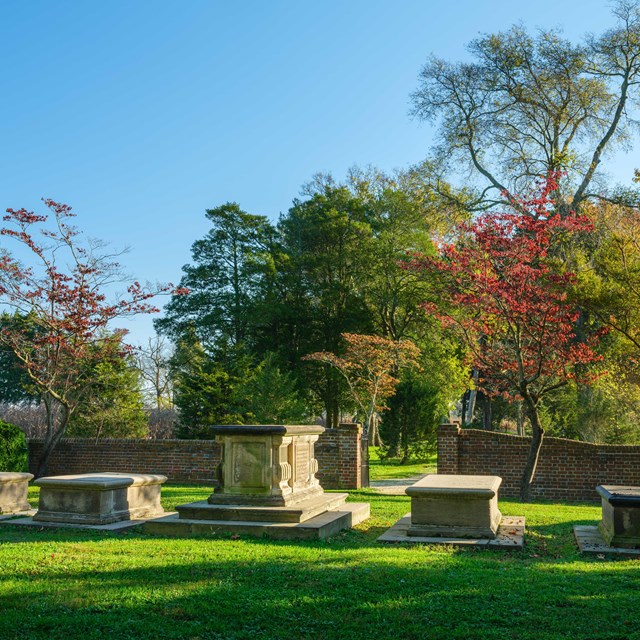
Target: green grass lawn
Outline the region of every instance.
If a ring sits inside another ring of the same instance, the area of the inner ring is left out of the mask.
[[[572,537],[572,524],[596,524],[601,508],[592,505],[544,504],[524,505],[503,500],[500,505],[504,515],[525,515],[528,521],[525,551],[456,550],[445,547],[380,545],[375,538],[409,510],[409,498],[358,491],[350,499],[371,501],[372,518],[354,529],[322,542],[274,542],[263,539],[202,538],[182,539],[155,538],[135,532],[122,535],[66,530],[26,530],[0,525],[0,639],[197,639],[204,640],[339,639],[394,640],[417,639],[640,639],[640,561],[584,559],[577,554]],[[208,496],[208,488],[171,485],[163,489],[165,508]]]
[[[369,452],[370,458],[369,463],[370,481],[401,479],[427,473],[436,473],[437,458],[435,453],[430,455],[426,460],[402,465],[399,458],[381,461],[377,447],[370,447]]]

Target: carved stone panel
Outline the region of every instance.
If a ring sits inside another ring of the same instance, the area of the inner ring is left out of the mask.
[[[232,486],[242,488],[260,488],[265,486],[264,473],[264,467],[266,456],[266,447],[265,443],[257,442],[232,442]]]
[[[295,480],[294,487],[304,487],[308,485],[309,481],[309,465],[310,461],[309,452],[309,444],[306,442],[301,442],[296,445],[295,468]]]

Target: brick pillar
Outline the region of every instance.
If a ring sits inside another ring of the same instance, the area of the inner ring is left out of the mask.
[[[362,425],[355,423],[340,423],[336,430],[339,436],[338,440],[339,444],[338,450],[339,460],[338,470],[339,482],[339,487],[345,489],[357,489],[361,488],[361,465],[362,463],[361,454]]]
[[[438,426],[437,439],[437,450],[438,454],[437,463],[437,472],[440,474],[458,474],[459,470],[458,465],[458,448],[461,428],[456,424],[442,424]]]

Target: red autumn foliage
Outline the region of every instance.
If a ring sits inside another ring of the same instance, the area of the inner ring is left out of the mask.
[[[120,266],[111,255],[99,252],[104,249],[100,243],[82,243],[79,231],[70,223],[74,215],[69,206],[49,200],[43,200],[53,217],[38,215],[25,209],[8,209],[0,235],[13,241],[30,262],[29,267],[5,250],[0,253],[0,305],[14,312],[14,316],[6,316],[0,328],[0,343],[12,350],[47,409],[47,433],[40,473],[44,472],[48,458],[63,434],[70,418],[83,396],[90,390],[92,383],[90,373],[94,365],[102,360],[122,358],[127,348],[122,342],[124,331],[114,332],[110,325],[115,319],[159,311],[150,301],[155,295],[171,290],[171,285],[148,288],[135,281],[127,287],[127,292],[117,300],[108,301],[104,288],[121,281]]]
[[[576,235],[588,233],[593,229],[589,219],[573,213],[560,217],[551,198],[557,187],[554,177],[548,177],[533,198],[519,199],[517,210],[487,213],[458,228],[458,241],[441,245],[438,258],[414,256],[409,267],[430,272],[435,276],[437,296],[424,307],[461,338],[471,353],[472,366],[480,372],[479,386],[489,394],[500,394],[511,399],[522,399],[533,430],[532,451],[521,490],[524,498],[528,494],[544,433],[538,417],[539,400],[546,394],[568,383],[582,367],[601,359],[594,349],[594,344],[577,340],[576,333],[579,311],[567,295],[577,277],[563,265],[561,248]]]
[[[341,356],[330,352],[318,352],[305,356],[302,360],[311,360],[325,363],[337,369],[347,381],[353,401],[364,418],[367,431],[377,445],[376,438],[374,416],[386,407],[385,401],[393,395],[399,382],[397,375],[400,370],[407,368],[419,368],[420,349],[410,340],[393,341],[379,336],[343,333],[342,337],[346,344],[345,352]]]

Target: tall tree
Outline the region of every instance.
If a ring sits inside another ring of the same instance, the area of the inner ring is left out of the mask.
[[[436,164],[447,169],[468,165],[482,186],[470,208],[481,209],[500,203],[517,204],[516,194],[528,191],[538,176],[557,171],[566,172],[555,201],[563,213],[579,209],[585,200],[609,195],[597,172],[607,151],[630,140],[630,127],[640,79],[640,11],[638,3],[621,0],[615,4],[616,26],[597,36],[589,36],[580,44],[572,43],[553,30],[542,30],[534,37],[521,27],[513,27],[510,31],[487,35],[470,42],[469,51],[474,60],[466,63],[453,63],[434,57],[422,69],[419,89],[413,95],[413,112],[418,118],[439,122],[439,143],[435,150]]]
[[[228,203],[214,209],[207,210],[206,215],[212,227],[203,238],[196,241],[192,247],[192,263],[184,266],[181,286],[191,291],[188,296],[174,296],[166,307],[164,317],[156,321],[157,329],[177,341],[189,327],[195,327],[198,338],[209,353],[227,353],[244,348],[247,342],[256,341],[256,331],[262,328],[262,319],[256,308],[268,294],[268,289],[273,286],[274,262],[274,229],[265,217],[246,213],[235,203]]]
[[[91,392],[84,396],[70,420],[67,430],[68,437],[115,438],[144,438],[148,432],[148,418],[145,412],[139,372],[135,366],[132,357],[128,354],[121,358],[93,361],[93,370],[85,374],[93,380]]]
[[[312,191],[308,199],[295,201],[293,206],[278,224],[282,247],[286,260],[282,265],[280,276],[282,299],[279,319],[281,352],[284,361],[297,365],[305,354],[317,351],[337,351],[341,343],[341,334],[345,332],[369,332],[371,325],[371,317],[363,291],[369,279],[370,267],[367,259],[371,242],[371,228],[366,219],[366,206],[345,187],[325,181]],[[303,379],[306,386],[314,390],[322,405],[328,427],[336,427],[340,419],[340,401],[347,390],[343,379],[330,365],[312,371],[297,369],[296,373]]]
[[[207,439],[211,437],[209,427],[216,424],[244,424],[244,416],[234,413],[234,388],[237,382],[222,366],[208,355],[195,334],[195,329],[186,330],[182,338],[178,341],[172,361],[172,377],[175,385],[174,400],[179,417],[176,433],[181,438],[196,438]]]
[[[32,259],[27,267],[5,250],[0,253],[0,303],[29,318],[30,331],[26,331],[17,323],[4,324],[0,333],[0,344],[13,352],[27,376],[36,394],[41,398],[47,413],[47,431],[42,455],[37,472],[39,476],[45,474],[49,458],[65,432],[70,420],[95,383],[90,373],[99,362],[116,362],[123,356],[120,335],[109,329],[110,323],[120,317],[157,311],[148,301],[161,289],[152,292],[135,282],[129,286],[125,295],[115,302],[106,301],[105,285],[121,279],[119,268],[112,255],[103,253],[100,244],[82,242],[79,231],[69,221],[74,215],[68,205],[44,200],[53,218],[48,225],[48,215],[37,215],[24,209],[8,209],[0,235],[14,242]],[[41,239],[34,234],[37,228],[41,228]]]
[[[234,390],[234,402],[240,414],[247,415],[250,420],[262,424],[273,424],[277,423],[292,424],[299,424],[308,417],[307,407],[297,388],[296,381],[292,374],[281,370],[274,354],[269,354],[266,358],[250,371],[238,384]]]
[[[568,299],[567,290],[576,283],[576,276],[559,264],[556,248],[570,235],[589,232],[593,227],[588,219],[571,213],[563,217],[554,212],[556,204],[548,198],[557,185],[549,178],[543,186],[539,195],[529,200],[519,199],[518,212],[488,213],[461,227],[459,243],[442,245],[440,258],[417,259],[412,266],[436,272],[440,277],[440,285],[428,307],[466,343],[472,358],[472,365],[480,371],[479,387],[489,394],[500,394],[513,400],[522,399],[532,430],[532,439],[520,486],[521,498],[528,501],[544,436],[544,427],[540,418],[540,402],[547,395],[566,385],[581,374],[581,367],[600,359],[591,346],[576,340],[576,321],[579,315],[578,308]]]

